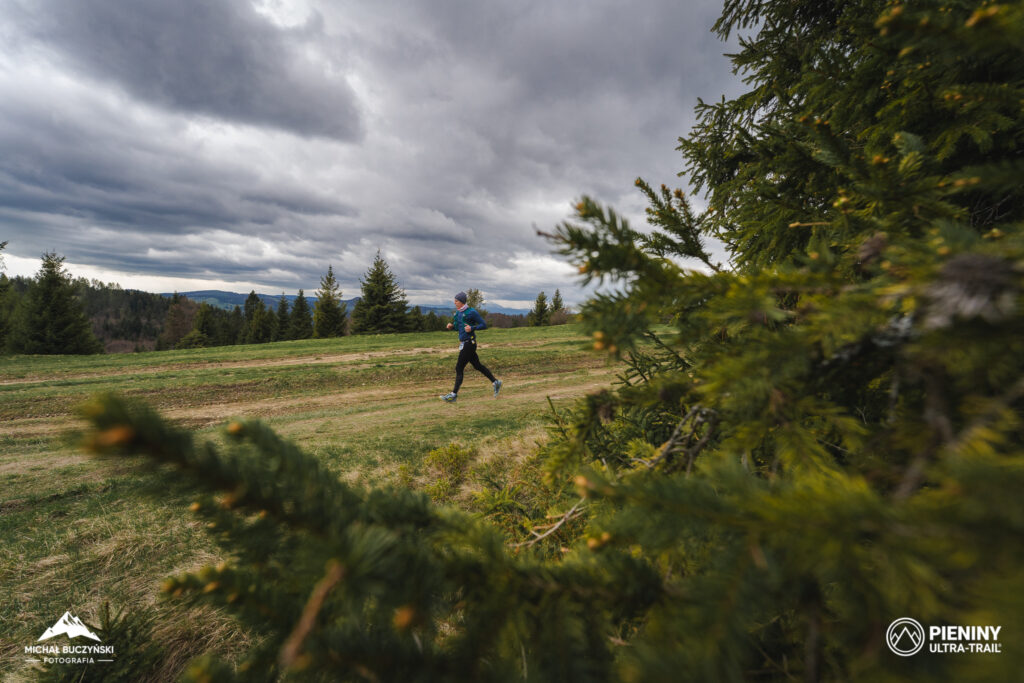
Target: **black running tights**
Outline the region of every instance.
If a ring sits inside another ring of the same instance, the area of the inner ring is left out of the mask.
[[[481,363],[476,350],[476,344],[468,340],[460,351],[456,367],[456,378],[453,393],[457,393],[459,390],[463,381],[465,367],[469,363],[493,383],[496,379],[487,367]]]

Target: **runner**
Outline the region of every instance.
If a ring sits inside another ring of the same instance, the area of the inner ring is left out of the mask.
[[[462,383],[465,365],[470,364],[492,382],[494,396],[497,397],[502,385],[502,381],[495,378],[488,368],[481,363],[477,354],[475,331],[487,328],[486,323],[477,311],[467,305],[467,293],[460,292],[454,296],[454,303],[457,310],[453,316],[453,322],[447,324],[447,329],[456,329],[459,334],[459,354],[456,366],[456,377],[453,391],[439,397],[445,401],[453,404],[457,399],[457,394]]]

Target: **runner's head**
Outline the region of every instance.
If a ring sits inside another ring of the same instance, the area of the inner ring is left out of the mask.
[[[466,305],[468,299],[467,294],[463,291],[461,291],[454,296],[454,301],[457,308],[461,308],[462,306]]]

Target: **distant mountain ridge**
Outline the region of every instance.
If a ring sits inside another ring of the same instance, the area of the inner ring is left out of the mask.
[[[198,303],[206,303],[212,306],[230,310],[237,306],[243,307],[248,294],[216,290],[199,290],[186,292],[178,292],[179,295],[184,296]],[[509,308],[485,302],[484,308],[489,311],[511,315],[526,314],[530,309]],[[453,309],[452,305],[432,305],[417,304],[410,305],[410,309],[418,305],[424,314],[432,311],[438,314],[450,314]],[[276,309],[281,295],[256,294],[266,306]],[[347,310],[351,311],[360,296],[341,301],[347,305]],[[316,299],[315,292],[304,295],[311,306]],[[285,297],[291,307],[298,295],[285,295]],[[161,296],[172,297],[174,293],[162,293]]]

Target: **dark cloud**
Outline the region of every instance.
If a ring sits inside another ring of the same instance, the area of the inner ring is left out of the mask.
[[[407,289],[422,300],[447,298],[452,291],[479,286],[491,299],[532,301],[538,291],[559,288],[573,301],[574,274],[535,233],[566,218],[575,199],[588,193],[636,221],[642,219],[642,199],[632,186],[634,177],[682,185],[676,138],[689,130],[696,97],[715,98],[738,88],[721,53],[730,50],[709,34],[719,3],[648,0],[627,5],[589,0],[553,3],[397,2],[343,4],[318,0],[266,1],[257,9],[242,1],[0,0],[0,239],[10,239],[9,253],[28,257],[55,248],[75,261],[118,271],[264,283],[268,288],[311,289],[331,263],[345,291],[353,293],[378,248]],[[287,22],[273,15],[287,5]]]
[[[718,68],[703,68],[719,60],[720,51],[688,50],[687,43],[705,46],[711,42],[704,39],[720,10],[720,2],[648,2],[624,3],[614,0],[590,0],[586,2],[537,3],[473,3],[460,0],[440,0],[426,4],[412,2],[409,9],[418,13],[420,20],[428,23],[464,56],[471,54],[504,82],[516,82],[522,95],[541,105],[562,102],[567,96],[589,98],[604,91],[639,94],[653,87],[670,89],[675,95],[689,96],[695,86],[710,84]],[[637,111],[638,118],[653,115],[654,111]]]
[[[355,216],[358,209],[315,188],[305,187],[293,181],[268,183],[255,170],[233,161],[202,158],[201,144],[183,142],[184,131],[178,124],[156,125],[131,118],[119,104],[69,93],[78,106],[74,116],[53,116],[53,105],[44,98],[20,97],[0,101],[0,205],[6,210],[76,217],[89,224],[140,232],[178,233],[211,228],[229,229],[244,223],[271,225],[292,215]]]
[[[315,40],[318,31],[315,17],[299,29],[285,30],[275,26],[246,2],[230,0],[132,0],[129,4],[118,0],[30,0],[22,6],[29,34],[64,56],[64,65],[96,79],[114,81],[137,97],[156,104],[236,122],[277,127],[301,134],[353,140],[361,136],[361,124],[353,93],[343,77],[328,74],[328,65],[315,63],[303,50]]]

